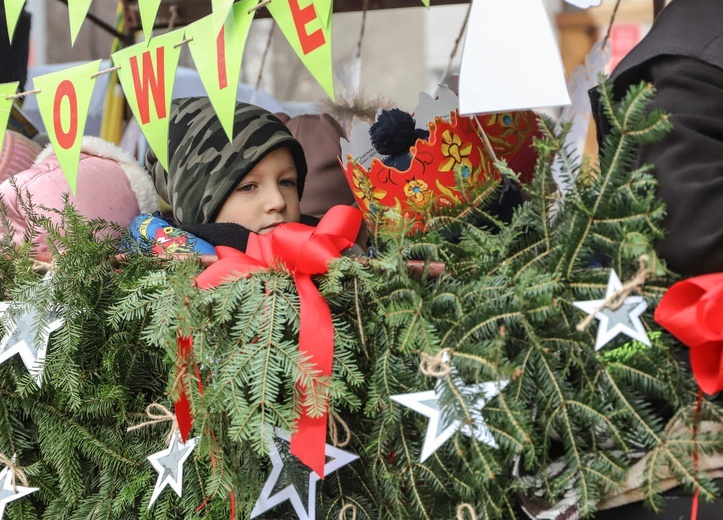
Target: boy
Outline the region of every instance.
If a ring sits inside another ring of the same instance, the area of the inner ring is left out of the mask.
[[[300,215],[299,202],[303,191],[307,168],[303,149],[285,125],[273,114],[259,107],[238,101],[235,110],[233,140],[229,141],[207,97],[172,100],[169,127],[169,168],[166,172],[152,151],[147,153],[146,166],[152,175],[158,194],[171,206],[174,219],[181,229],[215,246],[224,245],[245,251],[250,232],[268,233],[281,223],[294,221],[315,226],[317,219]]]

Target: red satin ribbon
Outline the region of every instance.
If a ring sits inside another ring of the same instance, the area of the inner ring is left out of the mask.
[[[691,278],[677,283],[670,287],[661,300],[655,312],[655,320],[690,348],[690,359],[692,372],[700,388],[708,395],[723,390],[723,273],[715,273]]]
[[[216,248],[219,260],[210,266],[197,277],[196,282],[201,289],[211,288],[246,275],[251,271],[268,269],[273,260],[279,260],[293,273],[300,299],[300,318],[299,351],[307,356],[321,375],[331,376],[333,359],[334,333],[330,310],[327,303],[312,281],[312,276],[327,273],[329,261],[340,256],[341,251],[352,246],[360,228],[362,215],[358,209],[346,206],[337,206],[330,209],[316,227],[295,223],[280,224],[273,232],[263,235],[251,234],[245,253],[229,247],[220,246]],[[325,449],[328,415],[326,411],[320,417],[312,417],[304,409],[297,423],[297,431],[291,439],[291,452],[324,479]],[[302,395],[307,389],[300,388]]]
[[[183,442],[186,443],[192,427],[193,419],[190,407],[190,403],[185,391],[182,386],[179,397],[174,404],[174,409],[179,429]],[[184,376],[187,369],[188,358],[191,352],[193,346],[192,337],[179,335],[177,340],[178,350],[178,358],[180,365],[179,369]],[[181,378],[176,380],[183,380]]]

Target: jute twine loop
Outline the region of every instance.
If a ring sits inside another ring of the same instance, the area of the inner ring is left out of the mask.
[[[8,467],[11,475],[11,480],[14,492],[17,493],[17,481],[19,480],[24,487],[29,487],[29,482],[25,473],[10,459],[0,452],[0,464],[3,464]]]
[[[448,349],[443,349],[433,356],[431,356],[423,352],[420,355],[421,360],[420,361],[419,370],[424,376],[440,378],[450,374],[451,370],[450,365],[446,362],[450,357]]]
[[[34,271],[45,272],[49,272],[54,271],[55,267],[53,262],[45,262],[37,259],[33,259],[32,264],[32,268]]]
[[[456,520],[465,520],[466,516],[465,513],[469,513],[469,517],[473,520],[477,520],[477,516],[474,508],[470,504],[466,503],[463,503],[458,506],[456,513]]]
[[[590,314],[576,326],[578,331],[584,331],[592,321],[597,313],[606,308],[613,310],[617,309],[623,304],[625,300],[632,292],[637,291],[643,286],[647,278],[650,274],[650,270],[647,267],[647,262],[650,257],[646,254],[639,256],[638,261],[639,266],[636,273],[632,279],[624,284],[620,289],[616,291],[603,301],[603,302],[594,312]]]
[[[346,503],[342,508],[339,513],[339,520],[347,520],[346,511],[351,509],[352,513],[351,520],[356,520],[357,516],[357,507],[351,503]]]
[[[171,429],[166,438],[166,443],[170,443],[172,436],[179,431],[177,419],[174,413],[173,413],[164,406],[157,403],[151,403],[146,408],[146,413],[150,420],[127,428],[127,432],[134,431],[144,427],[168,421],[172,422]]]
[[[330,414],[329,429],[329,433],[332,443],[335,447],[342,448],[346,447],[349,443],[351,439],[351,433],[350,429],[344,420],[336,413]],[[338,439],[338,428],[337,423],[344,432],[345,436],[343,442]]]

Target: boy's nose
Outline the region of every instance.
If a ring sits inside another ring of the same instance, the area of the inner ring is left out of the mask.
[[[285,210],[287,205],[284,196],[278,188],[271,188],[268,193],[266,201],[266,212],[281,212]]]

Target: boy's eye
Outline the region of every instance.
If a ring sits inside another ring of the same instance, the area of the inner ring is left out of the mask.
[[[296,185],[296,180],[292,179],[283,179],[285,180],[281,180],[280,183],[283,187],[295,187]]]
[[[237,189],[237,191],[245,192],[249,192],[252,191],[255,187],[255,185],[251,183],[250,183],[239,186]]]

